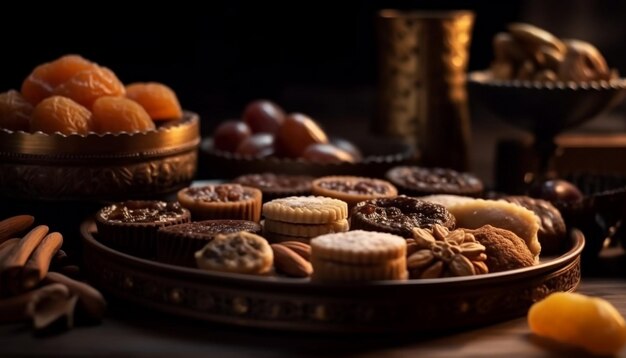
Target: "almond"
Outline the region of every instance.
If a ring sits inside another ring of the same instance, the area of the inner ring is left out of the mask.
[[[31,227],[34,222],[34,217],[29,215],[19,215],[17,216],[11,217],[4,220],[0,221],[0,243],[1,243],[15,235]]]
[[[310,261],[311,255],[311,249],[310,245],[307,244],[302,242],[294,241],[283,241],[285,242],[280,242],[280,245],[282,245],[292,250],[305,259],[305,260]]]
[[[307,277],[311,275],[313,271],[311,263],[306,260],[293,250],[281,244],[271,244],[274,254],[274,265],[277,270],[289,276],[296,277]]]

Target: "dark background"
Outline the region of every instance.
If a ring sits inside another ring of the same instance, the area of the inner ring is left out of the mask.
[[[57,4],[52,5],[18,4],[16,9],[4,12],[0,27],[4,52],[0,74],[0,91],[19,87],[23,79],[35,65],[67,53],[77,53],[114,70],[123,82],[158,81],[168,84],[176,90],[184,107],[199,112],[204,120],[204,131],[209,132],[220,119],[239,115],[245,103],[256,98],[271,98],[289,110],[309,113],[323,122],[325,117],[367,117],[372,114],[377,73],[376,68],[375,19],[378,10],[385,8],[412,9],[473,9],[476,13],[469,70],[487,68],[492,57],[491,38],[511,21],[527,21],[546,28],[559,36],[582,38],[595,43],[606,56],[609,64],[625,73],[626,57],[621,22],[626,9],[625,1],[427,1],[313,1],[229,1],[208,1],[203,8],[178,2],[163,2],[168,6],[135,7],[122,3],[85,3],[85,8],[72,8]]]

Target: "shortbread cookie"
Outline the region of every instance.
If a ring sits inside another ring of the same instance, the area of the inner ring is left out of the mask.
[[[347,204],[340,200],[325,197],[313,196],[294,196],[290,197],[276,199],[266,203],[263,206],[263,214],[266,219],[285,222],[305,224],[325,224],[347,218]]]
[[[526,245],[524,241],[511,231],[494,227],[489,225],[486,225],[475,230],[464,230],[468,233],[474,235],[475,239],[485,247],[487,256],[486,263],[490,272],[497,272],[515,269],[534,265],[536,262],[535,258]]]
[[[269,272],[272,267],[273,261],[273,252],[268,242],[263,238],[257,235],[246,232],[240,232],[224,235],[218,235],[203,248],[195,253],[195,256],[198,267],[207,270],[236,273],[251,274],[263,274]]]
[[[209,185],[198,187],[192,187],[183,189],[178,192],[177,198],[181,205],[189,210],[194,221],[213,219],[232,219],[249,220],[257,222],[260,220],[262,198],[262,194],[260,190],[255,188],[242,186],[238,184],[221,184],[219,185]]]
[[[313,267],[313,272],[312,279],[317,281],[340,282],[390,280],[405,280],[409,277],[406,265],[406,259],[396,259],[388,262],[370,265],[359,265],[345,264],[322,260],[316,260],[312,261]]]
[[[283,235],[305,237],[313,237],[333,233],[348,231],[349,227],[348,219],[343,219],[326,224],[299,224],[289,223],[267,219],[261,222],[265,232],[269,232]]]
[[[313,259],[353,264],[378,264],[401,258],[406,256],[406,240],[401,237],[391,234],[366,231],[356,230],[351,232],[323,235],[311,240],[311,247]]]
[[[323,235],[311,240],[311,260],[314,272],[312,279],[320,281],[360,281],[383,280],[405,280],[408,276],[406,265],[406,241],[401,237],[389,234],[363,231],[350,231],[352,232]]]
[[[351,216],[351,230],[365,230],[370,231],[385,232],[407,238],[412,237],[412,229],[416,227],[428,229],[435,224],[439,224],[449,229],[455,229],[455,218],[446,208],[440,205],[420,200],[412,197],[399,196],[394,198],[379,198],[361,202],[354,207]]]
[[[319,178],[313,181],[312,186],[313,195],[323,196],[335,198],[346,202],[350,209],[355,206],[359,202],[375,198],[384,197],[393,197],[397,196],[397,189],[390,183],[384,180],[370,178],[351,176],[328,176]]]
[[[477,199],[472,201],[452,206],[448,209],[456,218],[457,227],[467,229],[476,229],[485,225],[489,225],[511,231],[525,241],[532,254],[537,258],[541,250],[541,246],[538,240],[537,234],[539,228],[538,219],[533,212],[521,206],[503,201]]]

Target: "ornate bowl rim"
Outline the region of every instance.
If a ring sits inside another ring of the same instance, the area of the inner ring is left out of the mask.
[[[559,91],[592,91],[621,90],[626,89],[626,78],[621,78],[609,80],[579,82],[571,81],[559,81],[549,82],[526,80],[502,80],[492,78],[489,70],[482,70],[468,73],[467,77],[468,83],[484,86],[497,88],[546,90]]]

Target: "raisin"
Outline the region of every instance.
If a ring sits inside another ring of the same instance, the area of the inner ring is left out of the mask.
[[[22,85],[21,92],[25,99],[34,105],[46,98],[51,96],[56,87],[62,84],[79,72],[95,68],[97,65],[89,61],[78,55],[66,55],[59,58],[54,61],[37,66],[32,72],[24,81]]]
[[[0,128],[4,128],[15,131],[21,130],[27,132],[29,131],[29,123],[31,114],[33,110],[33,106],[29,102],[24,99],[20,93],[14,90],[10,90],[0,94]]]
[[[88,109],[68,98],[57,96],[52,96],[41,101],[33,110],[30,123],[30,128],[32,132],[39,131],[50,134],[57,132],[65,134],[79,133],[80,134],[86,134],[92,130],[91,113]]]
[[[124,86],[113,72],[107,68],[103,67],[99,67],[79,72],[54,90],[54,94],[67,97],[90,109],[95,101],[100,97],[105,96],[122,96],[126,93]]]
[[[626,323],[620,313],[607,301],[600,298],[588,297],[580,294],[560,292],[551,295],[531,307],[528,314],[528,321],[531,331],[538,335],[547,337],[563,343],[567,343],[581,347],[594,354],[603,355],[612,355],[618,353],[626,343]]]
[[[93,123],[95,131],[99,133],[112,132],[110,133],[127,132],[141,132],[155,129],[155,125],[148,114],[141,105],[129,99],[122,97],[117,97],[105,96],[97,99],[93,105]]]
[[[164,84],[153,82],[147,83],[134,83],[126,87],[126,96],[140,104],[143,107],[153,120],[163,120],[178,119],[182,117],[183,113],[177,97],[174,91],[169,87]]]

